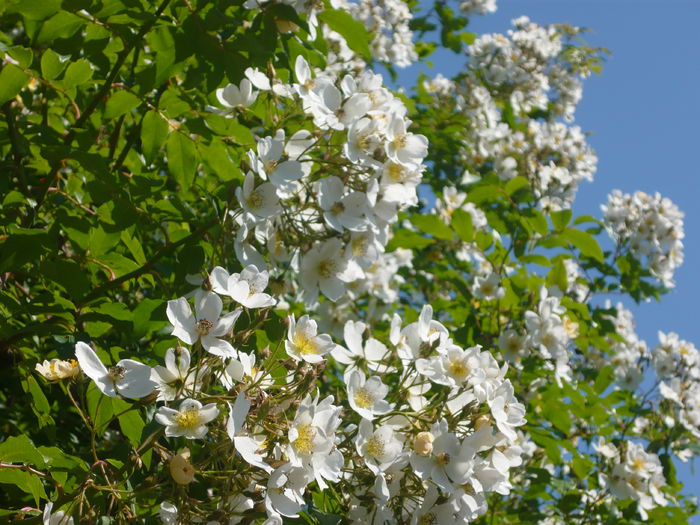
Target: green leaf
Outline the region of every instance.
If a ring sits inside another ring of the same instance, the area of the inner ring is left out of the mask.
[[[570,223],[572,215],[572,211],[569,209],[565,209],[563,210],[551,212],[550,216],[554,227],[556,231],[561,231]]]
[[[0,461],[8,463],[19,463],[43,467],[45,463],[43,456],[26,435],[22,434],[18,436],[11,436],[0,445]]]
[[[69,65],[62,81],[61,82],[64,88],[69,89],[85,83],[92,78],[93,73],[93,69],[90,63],[84,59],[79,59]]]
[[[39,506],[40,499],[48,499],[45,490],[39,478],[35,475],[19,469],[10,468],[0,469],[0,483],[14,485],[24,492],[32,495],[37,506]]]
[[[17,61],[20,68],[25,69],[30,68],[32,63],[33,57],[33,53],[31,49],[20,46],[13,46],[8,48],[7,52],[13,59]]]
[[[112,95],[107,101],[104,113],[104,117],[107,121],[121,116],[131,111],[136,108],[141,104],[141,100],[137,96],[126,90],[121,90]]]
[[[615,377],[614,369],[610,366],[606,366],[599,370],[599,371],[593,386],[595,392],[600,395],[607,389],[614,379]]]
[[[506,184],[504,189],[508,196],[512,195],[519,190],[530,186],[529,180],[525,177],[521,176],[517,176],[510,179]]]
[[[387,246],[387,251],[390,252],[397,248],[404,248],[408,249],[417,248],[424,248],[434,243],[434,240],[425,237],[415,232],[408,230],[402,229],[395,232],[394,236],[389,242]]]
[[[67,57],[63,57],[50,49],[46,49],[42,55],[40,65],[41,63],[41,68],[42,76],[47,80],[52,80],[58,77],[68,65]]]
[[[49,236],[44,230],[36,229],[18,229],[10,233],[9,238],[4,243],[0,244],[0,272],[18,270],[26,264],[30,262],[37,262],[49,245]]]
[[[174,132],[169,135],[167,142],[168,167],[171,173],[183,191],[189,190],[193,183],[197,166],[197,154],[195,146],[192,140],[179,132]]]
[[[114,414],[112,406],[112,398],[105,395],[97,388],[95,384],[91,381],[88,387],[86,396],[88,408],[88,415],[92,421],[97,433],[100,434],[104,431],[111,420]]]
[[[142,151],[144,155],[149,162],[153,162],[157,154],[162,147],[168,137],[169,126],[166,120],[155,110],[150,110],[144,116],[141,129],[141,139]]]
[[[326,24],[331,29],[344,37],[349,48],[361,55],[367,61],[371,61],[371,52],[369,46],[369,41],[367,31],[364,24],[354,19],[348,12],[331,9],[327,9],[318,14],[318,19]]]
[[[420,215],[419,213],[411,217],[411,222],[419,228],[423,232],[431,235],[439,239],[448,240],[452,240],[454,236],[454,233],[451,228],[446,225],[437,215],[429,214]]]
[[[556,285],[561,291],[565,291],[568,287],[568,283],[566,270],[563,259],[559,258],[556,262],[553,267],[548,274],[546,280],[546,284],[549,286]]]
[[[61,0],[16,0],[8,2],[7,11],[11,13],[19,13],[27,20],[38,21],[43,20],[58,12],[61,8]]]
[[[460,239],[466,242],[470,242],[473,241],[474,233],[472,218],[470,214],[464,210],[458,209],[453,212],[451,219],[451,223],[452,227]]]
[[[30,375],[26,380],[25,390],[31,395],[33,401],[32,406],[32,410],[37,414],[40,426],[45,426],[53,421],[49,415],[51,407],[45,395],[40,386],[34,377]]]
[[[122,303],[104,303],[93,309],[93,312],[105,315],[117,320],[131,322],[133,319],[133,313],[127,306]]]
[[[591,234],[574,228],[566,228],[561,235],[563,239],[569,242],[579,249],[582,254],[595,259],[602,263],[604,259],[604,254],[597,241]]]
[[[141,437],[145,424],[139,415],[138,410],[132,409],[121,414],[118,418],[120,427],[123,433],[134,447],[138,447],[141,443]],[[120,408],[116,410],[122,410]]]
[[[36,45],[41,45],[46,44],[56,39],[63,38],[68,38],[75,34],[86,22],[78,16],[66,11],[60,11],[43,23],[35,41]]]
[[[0,105],[14,98],[29,81],[30,77],[23,72],[20,68],[12,64],[6,64],[0,72]]]

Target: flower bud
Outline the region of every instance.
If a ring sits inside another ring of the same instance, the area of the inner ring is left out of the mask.
[[[413,450],[419,455],[423,456],[427,456],[431,454],[433,449],[433,445],[432,444],[435,438],[432,433],[428,432],[421,432],[414,438]]]
[[[171,475],[176,483],[183,485],[191,483],[195,477],[195,470],[189,461],[190,455],[190,451],[188,448],[184,448],[170,459],[169,466]]]

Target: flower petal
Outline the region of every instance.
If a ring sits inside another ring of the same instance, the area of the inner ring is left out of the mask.
[[[168,301],[166,313],[169,320],[173,327],[172,335],[177,337],[184,342],[188,344],[193,344],[197,341],[198,337],[195,326],[196,322],[187,299],[183,297],[176,300],[172,300]]]

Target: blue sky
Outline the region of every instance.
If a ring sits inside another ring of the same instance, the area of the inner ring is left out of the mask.
[[[585,82],[583,98],[576,115],[576,122],[583,130],[592,132],[588,140],[599,156],[598,170],[594,182],[582,184],[574,207],[575,214],[601,215],[600,207],[611,190],[658,192],[674,201],[685,213],[685,263],[676,273],[676,289],[662,299],[662,303],[631,304],[640,336],[652,347],[657,343],[657,330],[673,331],[700,347],[700,280],[696,274],[700,264],[700,102],[700,0],[498,0],[498,12],[484,17],[474,16],[469,29],[477,33],[506,32],[512,19],[525,14],[540,24],[563,23],[590,28],[586,38],[591,45],[607,47],[612,53],[601,76],[594,76]],[[449,77],[463,67],[463,61],[447,50],[431,56],[434,66],[432,71],[422,66],[402,71],[397,85],[413,86],[418,69],[432,75],[440,72]],[[679,479],[685,484],[685,492],[700,497],[700,471],[692,472],[691,465],[678,462]],[[697,517],[692,523],[700,524]]]

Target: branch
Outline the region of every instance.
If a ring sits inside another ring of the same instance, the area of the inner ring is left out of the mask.
[[[218,217],[207,222],[189,235],[173,243],[167,244],[158,250],[154,256],[141,267],[120,277],[105,283],[75,302],[76,306],[81,306],[102,295],[109,290],[118,286],[125,282],[138,277],[150,271],[160,259],[171,253],[180,246],[200,237],[213,226],[218,224]]]

